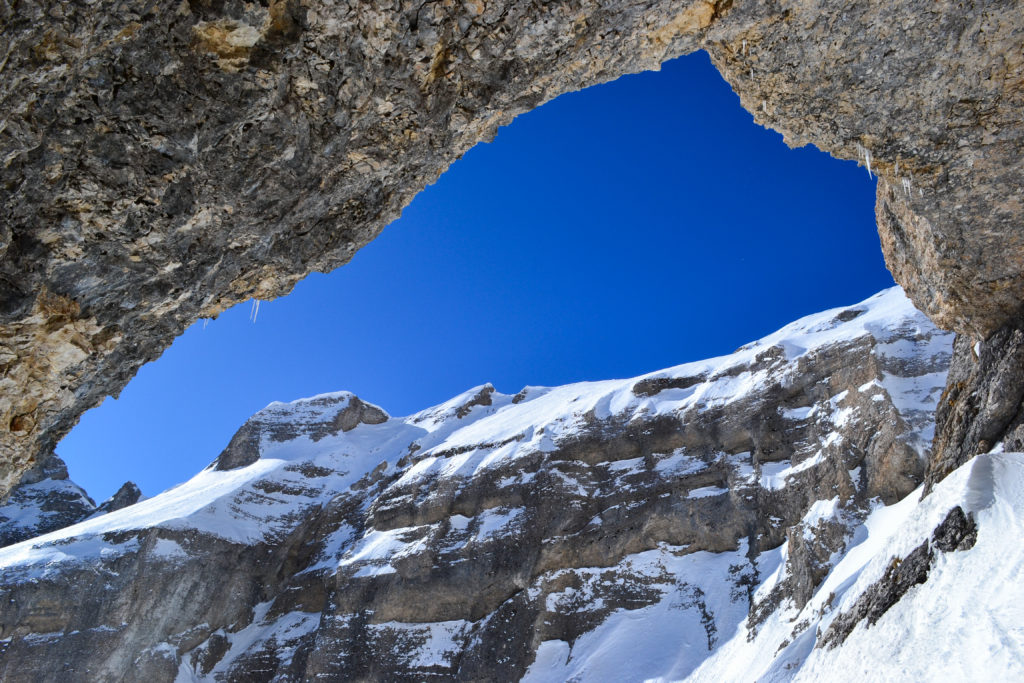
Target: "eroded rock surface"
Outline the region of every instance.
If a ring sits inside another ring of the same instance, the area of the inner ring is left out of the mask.
[[[875,624],[915,586],[926,583],[936,552],[948,552],[968,550],[974,546],[977,536],[976,524],[959,505],[950,510],[943,522],[936,527],[931,539],[920,544],[905,557],[894,557],[883,576],[866,590],[849,611],[837,616],[823,635],[820,642],[821,646],[831,649],[841,645],[857,625],[866,621],[869,626]]]
[[[113,511],[133,504],[141,498],[141,492],[133,482],[127,482],[109,499],[97,506],[86,491],[69,479],[67,467],[57,455],[49,454],[23,475],[0,510],[0,548],[70,526],[90,517]]]
[[[220,459],[191,481],[126,509],[0,551],[0,675],[6,680],[517,680],[568,680],[582,671],[586,680],[629,680],[658,675],[685,677],[728,643],[777,633],[780,615],[800,614],[875,508],[904,498],[923,481],[936,403],[945,381],[952,343],[894,288],[859,305],[805,318],[730,355],[631,379],[524,390],[513,397],[482,386],[408,418],[377,419],[384,412],[345,392],[267,407],[244,425],[247,455],[228,466]],[[623,656],[633,622],[665,634],[672,644],[650,661]],[[604,651],[633,668],[619,674],[594,667]],[[370,418],[345,431],[337,418],[355,411]],[[626,628],[626,640],[605,637]]]
[[[1022,15],[1015,1],[873,2],[718,0],[527,3],[506,2],[382,3],[282,0],[266,2],[29,0],[0,7],[0,99],[4,111],[0,140],[0,492],[7,489],[69,430],[84,410],[119,392],[141,364],[157,357],[188,324],[246,299],[280,297],[308,272],[336,269],[379,232],[421,188],[479,140],[490,139],[497,127],[556,95],[647,68],[700,48],[706,49],[757,121],[781,131],[792,145],[810,142],[841,158],[859,158],[879,176],[878,221],[888,264],[917,305],[941,325],[984,338],[1002,326],[1024,300],[1022,176]]]
[[[81,487],[69,480],[65,463],[56,454],[42,459],[30,470],[23,475],[18,485],[13,489],[4,506],[0,508],[0,546],[6,546],[69,526],[85,519],[96,511],[96,504]]]
[[[108,499],[100,503],[97,507],[96,513],[104,514],[118,510],[136,503],[142,498],[142,493],[138,486],[133,482],[129,481],[124,484]]]
[[[949,473],[978,454],[993,450],[1024,451],[1024,331],[1019,322],[1008,324],[982,342],[968,335],[958,335],[955,344],[948,385],[938,406],[935,452],[929,467],[928,482],[929,489]]]

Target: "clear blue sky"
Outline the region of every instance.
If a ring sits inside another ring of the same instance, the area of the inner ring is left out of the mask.
[[[250,304],[239,305],[205,326],[196,323],[157,361],[144,367],[119,397],[88,413],[58,448],[75,479],[99,502],[129,478],[150,496],[189,477],[213,460],[248,416],[270,402],[347,389],[399,416],[414,412],[488,380],[508,394],[522,387],[631,376],[730,351],[803,315],[861,300],[893,283],[881,257],[873,214],[874,183],[856,163],[837,161],[812,148],[789,150],[778,134],[757,126],[702,52],[666,64],[660,72],[639,74],[556,99],[502,129],[493,143],[475,147],[406,209],[403,216],[338,272],[306,278],[289,297],[262,304],[256,324],[249,321]]]

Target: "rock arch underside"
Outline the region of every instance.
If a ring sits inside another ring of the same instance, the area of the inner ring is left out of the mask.
[[[271,299],[285,294],[308,273],[338,268],[393,220],[413,196],[467,150],[518,115],[558,96],[704,48],[757,122],[781,132],[790,146],[812,143],[836,157],[861,160],[879,177],[876,212],[885,261],[918,308],[959,337],[939,420],[931,479],[997,441],[1016,438],[1024,379],[1020,310],[1024,286],[1024,17],[1017,2],[764,0],[567,2],[291,0],[5,0],[0,6],[0,199],[0,490],[5,491],[73,426],[84,411],[122,389],[142,363],[155,359],[189,324],[250,298]]]

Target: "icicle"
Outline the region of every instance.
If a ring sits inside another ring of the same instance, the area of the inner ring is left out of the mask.
[[[742,47],[741,54],[747,54],[747,43],[746,39],[742,39]]]
[[[253,323],[256,322],[259,311],[260,304],[260,300],[254,299],[251,311],[250,318]]]
[[[874,177],[872,172],[870,151],[859,143],[856,146],[861,159],[866,168],[870,178]]]
[[[898,177],[899,175],[900,167],[899,162],[898,160],[895,164],[894,175]]]
[[[902,186],[907,197],[911,197],[911,182],[909,178],[904,177],[902,180]]]
[[[208,318],[204,318],[203,321],[203,329],[205,330],[209,322],[209,320]]]
[[[766,100],[765,102],[763,99],[762,104],[762,111],[766,114],[768,113]]]
[[[754,72],[752,68],[751,67],[749,74],[751,79],[753,80],[754,76]]]

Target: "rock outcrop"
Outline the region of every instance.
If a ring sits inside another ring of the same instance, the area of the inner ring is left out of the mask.
[[[40,460],[31,470],[24,474],[19,482],[12,490],[4,506],[0,507],[0,547],[6,546],[49,533],[75,524],[90,517],[113,511],[133,504],[141,498],[141,492],[133,482],[127,482],[109,499],[97,506],[82,488],[70,480],[65,463],[54,453]]]
[[[727,356],[630,379],[524,390],[512,397],[484,385],[408,418],[395,418],[345,392],[271,406],[252,416],[219,459],[190,481],[136,505],[0,551],[0,676],[6,680],[519,680],[631,680],[657,676],[685,677],[701,667],[715,667],[722,649],[754,641],[766,664],[793,653],[783,636],[813,637],[818,623],[841,613],[823,606],[821,587],[886,504],[905,505],[924,479],[935,406],[944,385],[954,335],[939,331],[895,288],[859,305],[806,318]],[[934,537],[940,551],[961,543],[969,516]],[[664,636],[666,648],[636,638],[630,623]],[[928,505],[953,507],[941,491],[928,498]],[[623,648],[644,649],[645,657],[625,657]]]
[[[0,7],[0,98],[4,112],[0,135],[0,491],[7,489],[69,430],[84,410],[119,392],[141,364],[157,357],[188,324],[246,299],[280,297],[307,273],[342,266],[454,160],[518,114],[562,93],[645,69],[687,52],[704,48],[758,122],[781,131],[790,144],[812,143],[841,158],[859,158],[878,176],[878,223],[887,263],[916,304],[942,326],[985,339],[1016,315],[1024,296],[1024,167],[1023,15],[1012,0],[842,3],[826,0],[786,3],[743,0],[409,3],[203,0],[27,1]]]
[[[134,504],[143,498],[140,488],[133,482],[129,481],[124,484],[108,499],[97,505],[96,514],[104,514],[116,511]]]
[[[948,385],[938,406],[935,454],[929,466],[928,479],[929,488],[955,469],[977,455],[991,450],[1024,451],[1024,326],[1012,323],[1003,327],[984,341],[974,341],[970,336],[959,335],[955,344]]]
[[[23,475],[18,485],[13,488],[4,506],[0,508],[0,547],[9,545],[69,526],[85,519],[96,511],[96,504],[81,487],[69,480],[66,464],[58,457],[53,454],[37,462],[35,466]]]

